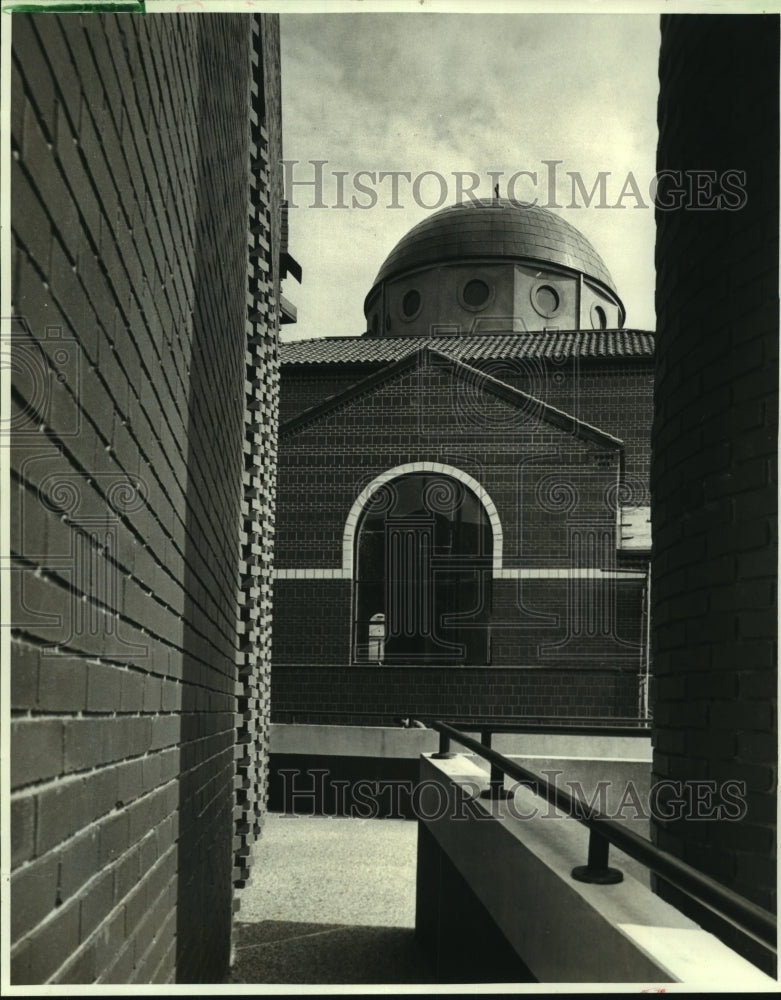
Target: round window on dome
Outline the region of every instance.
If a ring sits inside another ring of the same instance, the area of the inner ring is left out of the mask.
[[[486,282],[479,279],[472,279],[463,286],[462,296],[464,304],[470,308],[474,309],[478,309],[482,307],[488,302],[490,295],[490,289]]]
[[[415,317],[420,310],[422,301],[420,293],[417,289],[410,289],[404,295],[402,299],[402,314],[405,319],[411,319]]]
[[[549,317],[553,316],[558,311],[560,304],[560,298],[558,292],[550,285],[543,284],[536,287],[533,293],[533,303],[536,309],[542,316]]]
[[[605,330],[607,327],[607,319],[604,307],[594,304],[591,309],[591,315],[592,327],[597,330]]]

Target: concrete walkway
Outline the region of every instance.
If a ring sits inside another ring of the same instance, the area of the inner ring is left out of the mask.
[[[261,839],[254,847],[250,883],[240,894],[241,907],[236,920],[235,957],[230,982],[250,984],[433,984],[433,967],[417,947],[414,938],[417,823],[401,820],[371,820],[268,814]]]

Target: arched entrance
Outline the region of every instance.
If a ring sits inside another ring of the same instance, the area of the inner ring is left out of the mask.
[[[473,490],[446,474],[425,471],[403,475],[379,485],[367,501],[357,528],[354,559],[353,656],[355,663],[459,664],[474,665],[490,663],[490,626],[493,536],[487,512]]]

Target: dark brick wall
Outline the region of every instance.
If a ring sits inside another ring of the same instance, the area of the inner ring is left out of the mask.
[[[493,364],[490,373],[516,387],[622,440],[625,446],[624,492],[621,500],[626,504],[647,505],[650,462],[649,432],[653,416],[653,363],[651,359],[631,362],[616,358],[603,362],[574,360],[574,363],[558,365],[549,360],[535,370],[529,371],[530,365],[506,360]]]
[[[658,169],[745,171],[746,203],[740,210],[657,211],[657,364],[652,476],[654,556],[653,567],[655,777],[745,781],[747,813],[740,822],[700,821],[655,822],[656,842],[763,906],[775,906],[776,678],[776,493],[778,333],[778,18],[759,16],[666,16],[662,18]]]
[[[376,364],[358,365],[318,366],[286,365],[282,364],[281,369],[280,402],[280,420],[281,424],[305,410],[322,402],[327,398],[343,391],[380,367]]]
[[[615,508],[621,451],[607,442],[578,439],[541,418],[539,408],[523,409],[482,389],[479,378],[461,377],[437,354],[410,361],[377,384],[307,422],[286,428],[280,442],[276,562],[278,570],[341,568],[345,523],[358,494],[379,474],[405,463],[422,461],[447,463],[469,474],[486,490],[497,509],[503,533],[503,568],[556,570],[597,566],[610,572],[616,568]],[[522,669],[513,675],[484,668],[483,682],[465,684],[463,668],[437,672],[440,706],[457,715],[528,713],[608,715],[637,713],[637,676],[642,664],[644,580],[569,580],[562,578],[493,580],[491,602],[491,668],[542,668],[532,689]],[[410,670],[374,667],[368,689],[358,680],[366,675],[350,668],[352,580],[279,578],[275,582],[273,702],[275,714],[307,710],[307,682],[320,671],[319,685],[332,681],[339,697],[329,704],[335,712],[409,712]],[[576,606],[589,593],[606,602],[612,616],[610,626],[587,637],[580,628]],[[603,531],[608,544],[594,552],[574,556],[573,535],[584,527]],[[597,394],[618,424],[616,395],[630,412],[633,403],[626,393]],[[646,391],[648,375],[619,372],[617,382],[634,380]],[[426,711],[437,712],[437,701],[427,701]],[[564,670],[573,680],[565,694]],[[641,419],[627,411],[627,424]],[[581,682],[579,673],[597,671]],[[502,690],[493,690],[499,676]],[[639,491],[648,490],[641,477]]]
[[[12,649],[12,797],[11,976],[14,983],[220,981],[228,965],[231,926],[238,638],[239,535],[244,461],[250,135],[251,17],[243,16],[16,15],[12,23],[12,142],[13,343],[12,551],[15,559]],[[273,379],[272,355],[264,376]]]
[[[539,665],[582,668],[606,667],[634,671],[640,667],[643,580],[607,581],[590,588],[585,581],[570,581],[562,579],[493,580],[491,599],[491,665],[499,667],[527,667]],[[277,609],[274,626],[275,667],[308,665],[326,668],[340,667],[352,661],[350,620],[352,583],[348,580],[282,579],[276,581]],[[614,627],[604,634],[586,635],[576,628],[575,602],[598,589],[607,599],[615,617]]]
[[[472,476],[484,487],[496,505],[504,535],[505,566],[539,565],[567,566],[567,525],[582,518],[615,524],[614,492],[620,452],[609,443],[586,442],[545,421],[534,405],[528,410],[481,391],[479,385],[453,375],[447,364],[435,358],[421,366],[398,372],[378,387],[306,425],[283,434],[279,460],[279,509],[276,527],[278,567],[332,567],[341,564],[344,527],[352,505],[362,489],[380,473],[407,462],[425,460],[450,464]],[[560,496],[555,489],[562,483],[572,487]]]
[[[602,669],[584,670],[539,669],[519,670],[499,670],[487,667],[473,668],[346,666],[324,669],[319,666],[276,666],[272,672],[272,718],[274,722],[370,725],[393,725],[399,716],[415,715],[430,718],[471,718],[476,716],[609,717],[635,717],[637,713],[637,678],[633,673]]]
[[[618,359],[600,362],[565,359],[558,363],[548,359],[504,359],[470,361],[472,366],[560,409],[622,440],[625,444],[625,475],[633,503],[647,504],[650,450],[648,441],[653,412],[653,360],[630,361]],[[350,387],[382,366],[375,364],[315,365],[282,364],[280,419],[282,423]]]

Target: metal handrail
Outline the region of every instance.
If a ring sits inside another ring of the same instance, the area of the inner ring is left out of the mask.
[[[428,723],[435,730],[438,724],[446,724],[452,727],[461,726],[471,731],[477,730],[497,734],[532,734],[569,735],[593,735],[623,737],[647,737],[651,735],[650,725],[640,724],[646,721],[641,719],[634,725],[621,725],[622,720],[605,719],[603,725],[595,724],[593,720],[582,722],[578,721],[571,724],[567,722],[524,722],[498,723],[480,717],[467,721],[439,720]]]
[[[611,735],[623,736],[650,735],[651,720],[635,717],[553,716],[536,715],[524,717],[512,716],[483,716],[478,715],[467,718],[448,717],[446,723],[455,727],[461,726],[473,730],[489,729],[493,732],[522,733],[542,732],[557,734],[588,735]],[[426,725],[433,725],[436,716],[401,712],[346,711],[336,710],[283,710],[273,713],[272,721],[276,721],[275,716],[312,716],[323,719],[334,718],[368,718],[394,721],[401,718],[421,721]]]
[[[424,713],[416,718],[428,718],[434,721],[446,721],[450,725],[467,725],[476,729],[485,724],[493,727],[494,721],[504,724],[501,720],[508,719],[512,725],[548,725],[552,724],[566,726],[570,724],[592,725],[596,728],[611,727],[616,724],[630,726],[641,729],[650,727],[652,720],[635,716],[547,715],[540,714],[526,715],[474,715],[458,718],[451,717],[436,719],[434,715]]]
[[[450,740],[455,741],[490,762],[492,766],[492,784],[495,788],[494,769],[522,783],[562,811],[587,827],[590,832],[588,865],[573,869],[573,876],[579,880],[600,883],[621,881],[621,873],[607,866],[609,846],[613,845],[719,916],[759,941],[776,955],[777,920],[773,914],[736,893],[684,862],[668,854],[616,821],[607,817],[549,781],[443,722],[432,722],[431,727],[440,734],[440,748],[435,757],[450,757]]]

